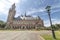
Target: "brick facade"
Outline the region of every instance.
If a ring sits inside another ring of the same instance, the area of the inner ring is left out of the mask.
[[[13,3],[12,8],[9,9],[8,20],[7,18],[7,23],[5,28],[9,28],[16,29],[36,29],[44,26],[43,20],[39,19],[33,20],[14,20],[14,17],[16,13],[15,8],[15,3],[14,5]]]

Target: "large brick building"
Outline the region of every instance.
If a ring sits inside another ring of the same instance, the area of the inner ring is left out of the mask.
[[[18,16],[17,18],[14,17],[16,13],[15,6],[15,4],[13,4],[11,8],[9,9],[8,20],[7,18],[7,23],[5,28],[9,28],[16,29],[37,29],[44,26],[43,21],[39,16],[35,17],[29,15],[27,16],[25,12],[25,15]]]

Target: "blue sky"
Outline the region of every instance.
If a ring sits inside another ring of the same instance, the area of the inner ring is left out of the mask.
[[[16,13],[15,17],[16,17],[22,14],[24,15],[26,11],[27,16],[28,15],[36,16],[40,16],[43,21],[44,21],[44,25],[47,26],[51,25],[49,23],[48,13],[47,15],[45,8],[48,4],[49,5],[51,6],[51,17],[53,24],[60,24],[60,0],[0,0],[0,20],[7,21],[7,18],[9,9],[14,2],[16,5]]]

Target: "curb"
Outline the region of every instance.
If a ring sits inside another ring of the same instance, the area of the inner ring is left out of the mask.
[[[44,40],[46,40],[44,38],[40,36],[41,39]]]

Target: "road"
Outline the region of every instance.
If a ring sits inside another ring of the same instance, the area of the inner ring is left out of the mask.
[[[0,40],[42,40],[44,39],[40,36],[40,32],[34,31],[0,31]]]

